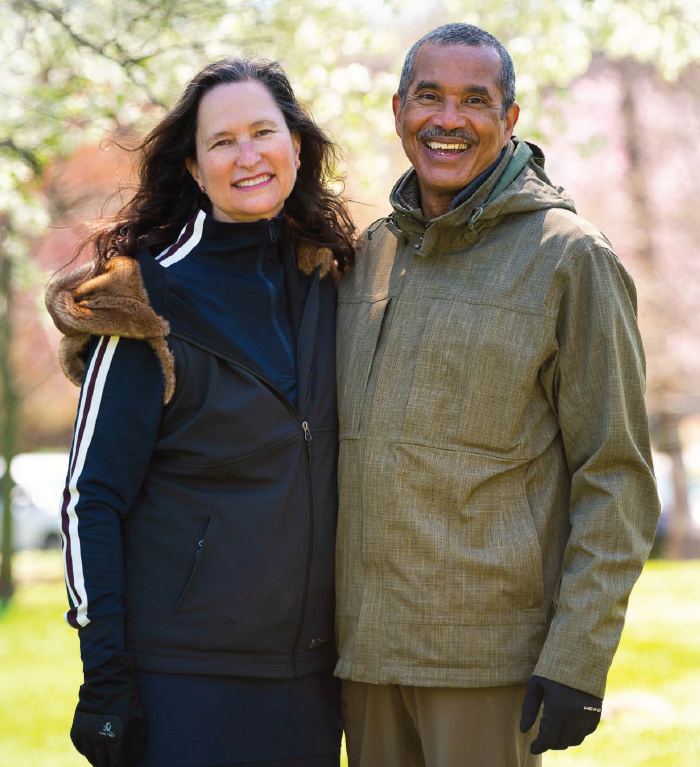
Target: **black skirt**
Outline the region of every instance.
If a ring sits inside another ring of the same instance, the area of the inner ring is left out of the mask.
[[[342,728],[340,710],[340,680],[333,678],[331,670],[289,680],[181,675],[139,672],[139,686],[147,732],[146,751],[142,767],[244,767],[248,762],[260,767],[332,767],[338,766]]]

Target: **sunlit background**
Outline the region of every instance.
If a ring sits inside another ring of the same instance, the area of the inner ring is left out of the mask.
[[[14,488],[7,475],[2,489],[6,508],[0,598],[0,767],[75,767],[87,763],[73,751],[67,736],[80,679],[77,638],[60,620],[64,605],[57,524],[58,499],[77,401],[77,390],[64,379],[57,365],[58,336],[43,306],[43,290],[50,275],[72,259],[84,222],[115,209],[129,191],[114,194],[129,181],[134,155],[128,151],[162,116],[201,65],[227,54],[255,54],[280,60],[300,97],[340,146],[346,193],[360,229],[388,212],[388,192],[408,164],[395,133],[390,104],[406,50],[420,35],[445,22],[474,22],[499,37],[514,58],[521,115],[516,134],[543,147],[549,177],[573,196],[579,212],[603,230],[636,282],[648,370],[647,398],[663,514],[652,561],[632,597],[627,627],[611,674],[601,729],[576,750],[545,756],[544,765],[647,767],[697,767],[700,763],[700,561],[700,172],[700,3],[696,0],[445,0],[438,2],[303,0],[4,0],[0,33],[0,451],[13,465]]]

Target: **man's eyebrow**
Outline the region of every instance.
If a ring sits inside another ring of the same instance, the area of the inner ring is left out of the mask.
[[[471,94],[483,96],[492,100],[493,96],[490,90],[485,86],[474,84],[469,84],[464,86],[464,91]],[[441,86],[437,82],[428,80],[421,80],[416,86],[413,91],[414,94],[422,90],[441,90]]]
[[[487,97],[492,98],[492,95],[490,91],[487,87],[473,84],[466,87],[465,90],[470,93],[475,95],[479,95]]]
[[[440,90],[440,86],[434,81],[422,80],[416,86],[413,90],[414,93],[424,89]]]

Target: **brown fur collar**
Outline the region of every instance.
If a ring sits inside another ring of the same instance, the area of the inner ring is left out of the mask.
[[[117,257],[108,261],[102,274],[91,277],[92,268],[89,264],[51,282],[46,293],[46,306],[58,329],[64,334],[59,351],[59,361],[67,378],[80,387],[87,360],[87,349],[91,335],[113,335],[149,341],[160,361],[165,381],[164,401],[167,405],[173,395],[175,386],[174,358],[165,340],[169,330],[169,324],[152,309],[142,280],[138,262],[130,258]]]
[[[59,351],[59,362],[68,379],[80,387],[87,360],[87,350],[91,336],[114,335],[148,341],[159,359],[165,380],[164,402],[168,404],[175,390],[174,359],[165,339],[169,332],[168,322],[156,313],[151,306],[143,283],[138,262],[131,258],[116,257],[107,262],[102,273],[92,277],[92,266],[88,264],[53,280],[47,288],[46,297],[47,308],[57,328],[64,334]],[[302,244],[296,247],[298,268],[309,275],[320,265],[320,278],[330,275],[336,286],[341,276],[331,250]]]
[[[308,244],[296,244],[297,264],[300,270],[309,276],[320,265],[320,279],[330,275],[335,285],[337,286],[341,276],[337,263],[334,258],[331,250],[327,248],[318,248]]]

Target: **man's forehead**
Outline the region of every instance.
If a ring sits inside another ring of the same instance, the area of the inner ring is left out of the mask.
[[[474,84],[481,86],[497,86],[501,65],[500,55],[495,48],[488,46],[470,46],[457,44],[445,45],[426,43],[419,48],[414,57],[414,77],[411,86],[412,91],[420,82],[430,82],[440,85],[442,81],[461,82],[465,85]]]

